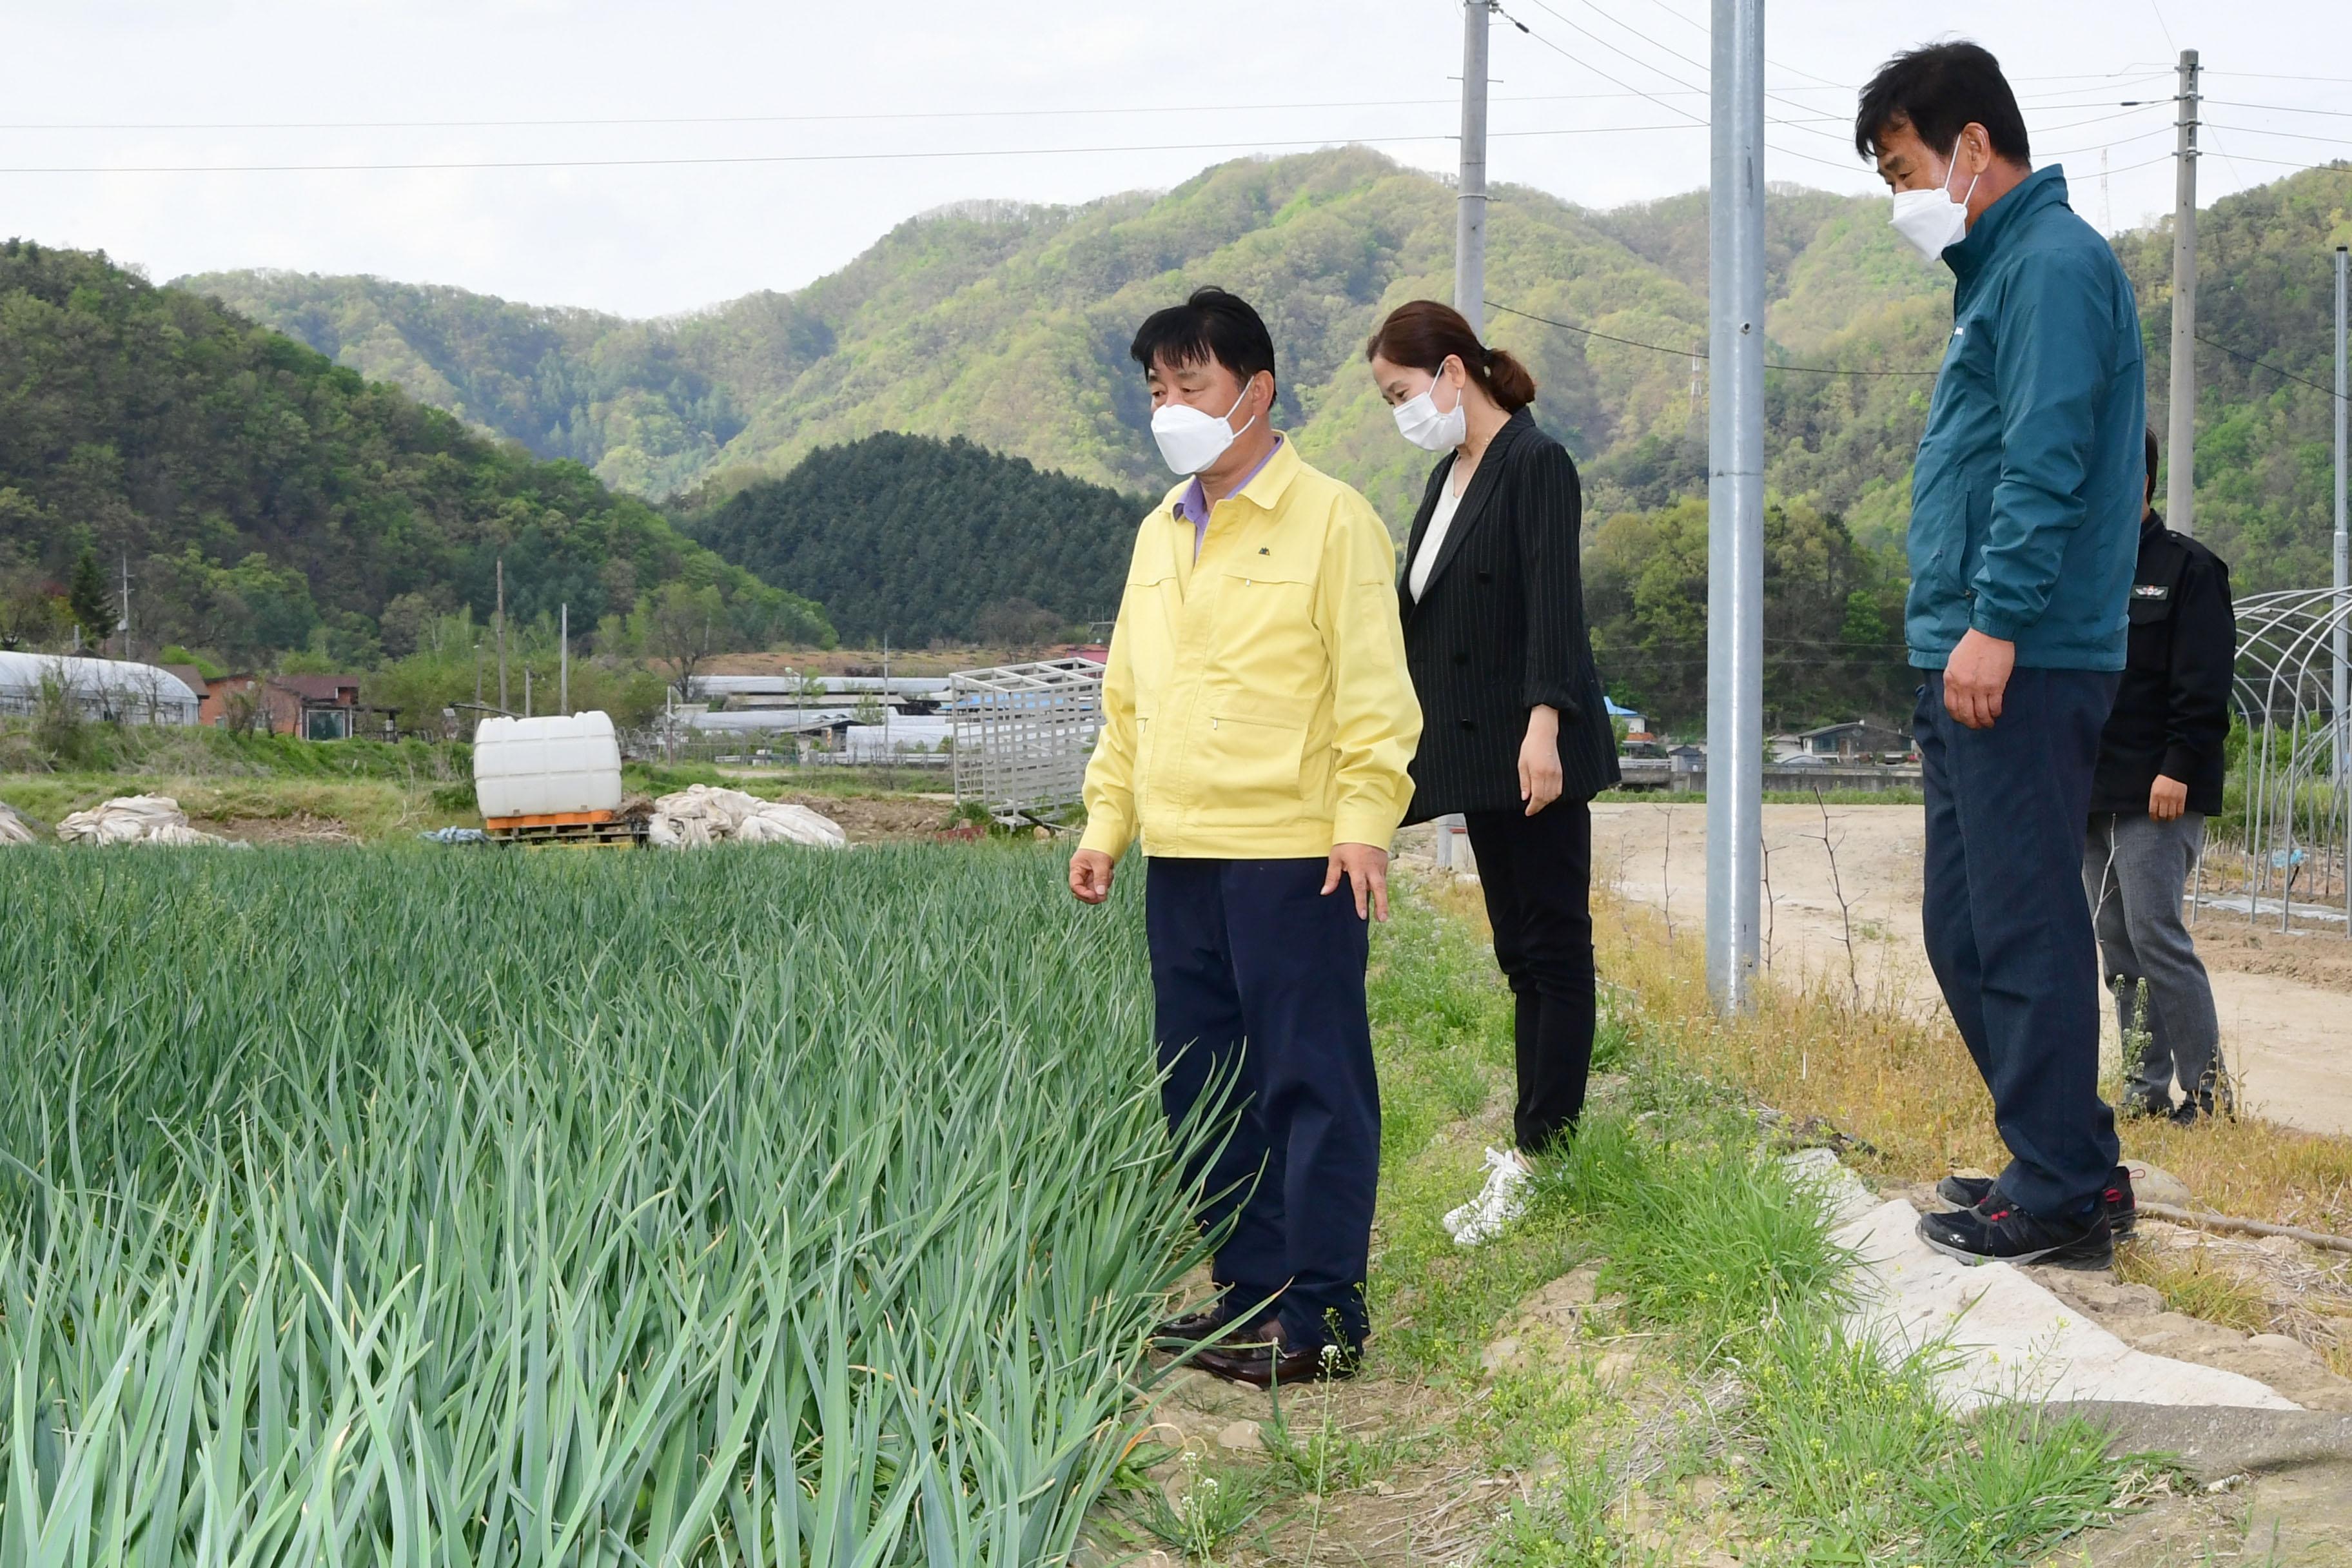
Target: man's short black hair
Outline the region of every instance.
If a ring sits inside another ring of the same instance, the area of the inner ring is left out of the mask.
[[[1213,362],[1225,367],[1245,384],[1260,370],[1273,375],[1276,364],[1271,335],[1258,312],[1243,299],[1212,285],[1196,289],[1182,305],[1168,307],[1151,314],[1139,327],[1129,350],[1134,361],[1148,371],[1156,364],[1176,367]]]
[[[1864,160],[1875,159],[1885,134],[1906,124],[1939,157],[1948,156],[1965,127],[1972,121],[1984,125],[1995,154],[2021,164],[2030,163],[2028,134],[2021,112],[1995,58],[1982,47],[1964,40],[1926,46],[1899,55],[1887,61],[1861,92],[1855,123],[1855,146]]]
[[[2146,500],[2152,502],[2159,464],[2159,450],[2158,440],[2153,427],[2145,428]]]

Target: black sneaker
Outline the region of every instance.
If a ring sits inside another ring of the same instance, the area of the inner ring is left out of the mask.
[[[1919,1237],[1934,1250],[1973,1266],[1996,1260],[2018,1264],[2044,1263],[2083,1268],[2105,1268],[2114,1261],[2113,1232],[2103,1206],[2083,1219],[2055,1219],[2033,1215],[1997,1197],[1983,1207],[1921,1216],[1916,1227]]]
[[[2117,1106],[2118,1118],[2128,1121],[2171,1116],[2174,1110],[2168,1095],[2163,1098],[2147,1097],[2134,1094],[2126,1097]]]
[[[2127,1238],[2136,1228],[2136,1200],[2127,1167],[2119,1164],[2114,1169],[2101,1196],[2114,1237],[2118,1240]],[[1993,1179],[1948,1175],[1937,1184],[1937,1195],[1962,1209],[1979,1209],[1997,1191]]]

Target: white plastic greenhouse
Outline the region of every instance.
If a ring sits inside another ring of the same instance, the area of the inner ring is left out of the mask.
[[[76,657],[0,651],[0,714],[27,715],[39,711],[46,689],[71,701],[87,719],[134,724],[195,725],[199,716],[198,695],[171,672],[152,665]]]

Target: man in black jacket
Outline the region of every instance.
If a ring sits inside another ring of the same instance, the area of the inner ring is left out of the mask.
[[[2235,648],[2235,630],[2227,565],[2199,542],[2167,529],[2152,507],[2145,510],[2129,609],[2127,664],[2101,739],[2084,868],[2106,980],[2126,1039],[2142,1045],[2137,1063],[2127,1058],[2124,1114],[2167,1115],[2184,1124],[2213,1112],[2218,1081],[2218,1022],[2210,983],[2181,918],[2184,886],[2201,847],[2205,818],[2222,808],[2225,741]],[[2153,431],[2146,436],[2147,497],[2153,497],[2158,452]],[[2176,1111],[2170,1094],[2176,1076],[2186,1097]]]

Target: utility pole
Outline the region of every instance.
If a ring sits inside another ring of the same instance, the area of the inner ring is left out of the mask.
[[[2352,585],[2352,531],[2347,531],[2347,426],[2352,426],[2352,374],[2347,374],[2347,274],[2352,274],[2352,250],[2341,245],[2335,251],[2335,367],[2333,501],[2333,573],[2334,602],[2332,707],[2335,770],[2339,779],[2346,770],[2345,748],[2352,734],[2347,729],[2347,619],[2352,619],[2352,596],[2347,596],[2347,585]]]
[[[1486,135],[1491,20],[1496,0],[1465,0],[1460,151],[1458,179],[1454,307],[1483,339],[1486,206]],[[1455,840],[1464,831],[1464,818],[1450,813],[1433,821],[1435,864],[1450,871],[1455,864]]]
[[[525,718],[533,717],[533,690],[532,671],[526,660],[523,671]]]
[[[496,627],[499,708],[502,713],[509,710],[506,626],[503,587],[503,558],[501,554],[497,560],[496,614]]]
[[[1710,994],[1721,1012],[1752,1007],[1758,966],[1761,862],[1764,306],[1764,0],[1713,0],[1711,85],[1709,539],[1706,802],[1706,967]]]
[[[2199,103],[2199,52],[2186,48],[2179,53],[2176,135],[2176,210],[2173,257],[2173,298],[2170,339],[2168,475],[2167,526],[2185,534],[2193,534],[2194,440],[2196,405],[2195,356],[2197,272],[2196,140]]]
[[[121,657],[127,662],[131,657],[131,594],[126,552],[121,557],[121,594],[122,609],[121,637]]]
[[[560,606],[559,704],[559,711],[567,717],[572,712],[568,693],[568,601]]]
[[[1459,175],[1457,203],[1455,307],[1467,320],[1474,332],[1483,333],[1485,250],[1486,207],[1486,133],[1490,26],[1494,0],[1465,0]]]

